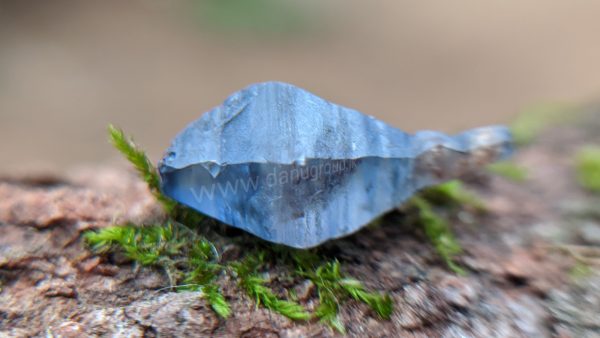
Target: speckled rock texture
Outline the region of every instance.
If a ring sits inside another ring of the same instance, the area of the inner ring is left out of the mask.
[[[574,178],[573,153],[583,143],[600,142],[596,127],[591,123],[551,130],[517,152],[515,161],[529,170],[530,180],[518,184],[484,173],[467,184],[488,207],[488,214],[471,214],[467,211],[451,219],[453,230],[465,251],[457,261],[469,271],[466,276],[458,276],[447,269],[420,230],[407,226],[400,212],[392,212],[384,217],[380,226],[367,228],[355,235],[331,243],[348,273],[364,281],[368,288],[386,290],[395,300],[394,313],[389,321],[378,319],[365,305],[351,301],[342,307],[340,316],[350,337],[597,337],[600,330],[598,319],[600,278],[594,273],[574,278],[568,274],[574,260],[557,247],[567,244],[594,248],[589,239],[589,232],[600,220],[587,210],[595,210],[596,200],[580,188]],[[133,173],[119,168],[91,168],[57,178],[23,178],[16,175],[0,178],[0,337],[83,336],[147,337],[194,336],[237,337],[327,337],[340,335],[316,321],[297,323],[255,305],[227,275],[218,280],[234,313],[228,321],[218,318],[198,293],[172,293],[164,289],[168,282],[164,272],[148,268],[136,269],[131,263],[117,257],[97,257],[86,248],[80,236],[81,230],[129,221],[149,222],[161,217],[160,208]],[[298,284],[301,304],[312,309],[318,301],[309,284]]]

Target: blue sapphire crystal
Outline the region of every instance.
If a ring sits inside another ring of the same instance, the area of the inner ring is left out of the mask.
[[[206,113],[176,136],[159,166],[162,191],[168,196],[200,212],[269,241],[299,248],[309,248],[328,240],[351,234],[382,214],[398,206],[420,189],[457,177],[511,153],[511,137],[507,128],[500,126],[478,128],[453,136],[431,131],[421,131],[411,135],[364,114],[329,102],[293,85],[277,82],[267,82],[252,85],[232,95],[221,105]]]

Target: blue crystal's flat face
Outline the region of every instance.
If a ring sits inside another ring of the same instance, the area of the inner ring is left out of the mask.
[[[176,137],[159,167],[162,179],[161,188],[166,195],[201,212],[270,241],[300,248],[307,248],[354,232],[380,215],[399,205],[419,189],[460,175],[510,152],[510,135],[505,127],[484,127],[451,137],[439,133],[426,131],[410,135],[356,111],[333,104],[292,85],[275,82],[254,85],[234,94],[222,104],[191,124]]]

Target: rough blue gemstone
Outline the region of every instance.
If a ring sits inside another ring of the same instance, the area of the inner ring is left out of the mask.
[[[299,248],[313,247],[325,241],[353,233],[380,215],[398,206],[421,188],[453,178],[509,154],[511,150],[511,137],[507,128],[500,126],[477,128],[452,137],[434,131],[422,131],[411,135],[357,111],[334,104],[292,85],[278,82],[266,82],[252,85],[232,95],[223,103],[187,126],[174,140],[160,164],[161,188],[166,195],[203,213],[269,241]]]

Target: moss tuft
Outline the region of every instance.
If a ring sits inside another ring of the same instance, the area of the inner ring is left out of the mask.
[[[260,250],[259,252],[247,255],[242,261],[234,262],[230,264],[238,279],[238,283],[246,292],[251,298],[255,299],[256,303],[283,315],[293,320],[300,320],[304,321],[311,318],[311,314],[304,309],[301,305],[293,301],[278,298],[272,290],[266,286],[267,281],[258,274],[258,270],[263,266],[264,262],[265,252]]]
[[[448,207],[460,207],[467,206],[475,209],[479,211],[485,211],[485,206],[478,197],[467,190],[465,188],[461,181],[453,180],[442,184],[425,189],[418,195],[431,204]]]
[[[490,165],[486,168],[494,174],[504,177],[515,182],[522,182],[526,181],[528,177],[528,173],[526,169],[515,164],[515,163],[507,161],[499,162]]]
[[[127,138],[122,130],[117,128],[110,124],[108,127],[110,141],[117,150],[123,154],[126,158],[134,167],[140,176],[147,184],[149,189],[165,208],[168,213],[172,212],[175,208],[176,202],[163,195],[160,191],[160,182],[158,173],[145,153],[134,142],[131,138]]]
[[[577,153],[576,158],[577,179],[580,185],[584,188],[595,193],[600,193],[600,146],[589,146],[582,149]]]
[[[451,270],[463,276],[467,272],[453,261],[455,257],[462,252],[462,248],[456,240],[447,221],[436,213],[432,205],[425,199],[421,197],[415,197],[409,202],[417,210],[419,222],[424,230],[425,234],[432,243],[439,254]]]
[[[179,290],[203,291],[212,308],[221,316],[227,317],[230,313],[229,307],[215,282],[222,269],[215,252],[214,245],[183,226],[169,222],[165,224],[142,227],[138,227],[134,225],[114,226],[84,233],[84,239],[96,253],[120,252],[133,261],[144,266],[152,266],[162,269],[169,278],[170,286]],[[181,288],[176,286],[182,284]]]
[[[231,309],[229,305],[223,295],[220,291],[218,286],[215,284],[206,284],[202,289],[203,293],[204,293],[207,300],[211,307],[220,317],[224,318],[228,318],[231,314]]]
[[[299,275],[309,279],[314,283],[317,289],[319,300],[319,305],[316,310],[315,314],[320,320],[341,333],[345,333],[345,326],[338,317],[339,305],[349,298],[365,303],[378,315],[383,319],[389,319],[393,310],[393,301],[389,295],[385,294],[367,291],[362,282],[355,279],[349,278],[343,275],[340,264],[337,260],[330,261],[315,268],[311,263],[307,263],[306,257],[296,257],[297,267],[297,272]]]
[[[578,260],[572,267],[569,272],[569,275],[572,280],[577,280],[582,279],[588,277],[593,274],[594,271],[590,265]]]
[[[131,163],[138,173],[141,178],[147,183],[149,189],[152,193],[163,206],[166,213],[175,220],[187,225],[197,225],[202,221],[203,216],[193,210],[182,205],[164,195],[160,190],[160,179],[157,171],[143,150],[140,149],[131,138],[126,137],[122,130],[111,125],[108,125],[109,139],[115,148],[124,155],[127,160]]]
[[[512,124],[511,129],[515,143],[518,145],[522,145],[527,144],[534,140],[542,131],[551,126],[568,121],[573,119],[573,107],[564,104],[552,103],[546,104],[539,104],[531,107],[522,112]]]

